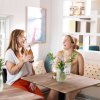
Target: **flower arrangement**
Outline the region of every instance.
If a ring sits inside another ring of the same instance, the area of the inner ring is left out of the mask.
[[[59,70],[64,71],[64,67],[66,67],[66,64],[70,64],[71,66],[71,64],[75,58],[77,54],[77,52],[75,50],[72,55],[68,61],[66,62],[63,61],[65,60],[61,59],[57,62],[57,64],[56,68],[61,69]],[[52,64],[53,62],[56,57],[54,57],[53,53],[49,52],[48,55],[51,60]]]
[[[58,82],[62,82],[66,81],[67,74],[68,76],[70,73],[71,68],[71,64],[75,58],[77,54],[77,53],[78,52],[74,51],[70,58],[66,63],[63,58],[61,59],[58,58],[57,60],[56,58],[57,62],[56,60],[56,66],[55,66],[57,70],[56,71],[56,75],[53,76],[54,80],[55,79],[55,77]],[[48,55],[51,60],[52,63],[55,63],[54,61],[55,59],[56,57],[53,56],[53,53],[49,52]]]

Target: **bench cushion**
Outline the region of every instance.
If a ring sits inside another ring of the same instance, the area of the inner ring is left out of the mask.
[[[100,81],[100,65],[88,63],[86,63],[84,69],[84,76],[86,76],[90,78],[99,79]]]
[[[46,73],[46,71],[44,65],[44,61],[42,60],[38,60],[40,61],[35,61],[33,64],[33,68],[35,72],[35,74],[42,74]]]

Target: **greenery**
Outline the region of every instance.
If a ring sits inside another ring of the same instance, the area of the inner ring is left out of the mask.
[[[68,61],[66,62],[68,63],[72,63],[75,58],[77,54],[77,52],[75,50],[72,55]]]
[[[2,69],[2,67],[4,63],[3,59],[0,58],[0,72]]]
[[[47,56],[51,59],[52,62],[55,58],[56,57],[54,57],[52,52],[49,52]]]
[[[57,68],[59,68],[62,72],[64,69],[65,63],[62,61],[58,62],[56,69]]]
[[[64,67],[66,64],[67,63],[71,64],[75,58],[77,54],[77,52],[75,50],[72,55],[68,61],[66,63],[62,60],[59,61],[56,67],[57,68],[59,68],[62,72],[64,69]],[[52,62],[53,62],[56,57],[54,57],[53,53],[49,52],[48,55]]]

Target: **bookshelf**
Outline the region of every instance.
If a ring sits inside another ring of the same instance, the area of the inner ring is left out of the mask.
[[[97,10],[91,12],[91,10],[90,12],[88,8],[89,13],[88,15],[86,10],[89,2],[91,5],[90,0],[82,0],[82,1],[80,0],[82,2],[84,2],[84,6],[85,12],[84,14],[76,15],[75,14],[71,15],[70,16],[70,12],[68,16],[68,12],[67,14],[65,14],[65,10],[69,11],[68,10],[68,7],[67,9],[65,5],[64,4],[63,11],[64,9],[63,14],[63,33],[65,34],[69,34],[77,38],[78,38],[79,42],[79,45],[83,47],[83,50],[87,50],[85,51],[89,50],[89,46],[92,45],[96,45],[100,47],[100,41],[99,43],[100,37],[100,30],[99,26],[100,20],[100,16]],[[73,4],[68,2],[75,2],[79,1],[79,0],[74,0],[76,1],[70,0],[71,1],[67,0],[64,0],[65,2],[71,4],[69,5]],[[69,7],[70,9],[70,6]]]

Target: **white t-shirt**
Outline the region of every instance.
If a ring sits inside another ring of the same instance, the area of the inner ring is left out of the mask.
[[[7,73],[7,83],[6,81],[7,84],[11,85],[17,80],[22,77],[26,75],[32,75],[32,67],[33,69],[32,63],[29,62],[25,62],[19,72],[13,75],[8,71],[7,67],[6,65]],[[12,49],[8,49],[6,52],[5,57],[5,65],[7,61],[9,61],[15,64],[18,64],[19,62],[19,61]],[[15,67],[17,67],[16,65]]]

